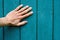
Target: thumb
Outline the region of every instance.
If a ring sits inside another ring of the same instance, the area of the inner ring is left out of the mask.
[[[24,21],[20,22],[16,25],[19,26],[23,25],[27,23],[27,21]]]

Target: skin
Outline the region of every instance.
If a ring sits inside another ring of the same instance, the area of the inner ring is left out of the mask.
[[[28,5],[24,7],[23,6],[22,4],[15,9],[10,12],[4,17],[0,18],[0,26],[11,25],[15,26],[19,26],[23,25],[27,23],[27,21],[20,21],[23,19],[31,15],[32,15],[33,11],[29,11],[33,8],[28,6]]]

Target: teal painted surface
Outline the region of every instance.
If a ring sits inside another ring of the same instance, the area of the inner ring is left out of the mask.
[[[32,13],[34,14],[26,19],[24,19],[28,21],[28,25],[27,23],[26,25],[21,27],[21,40],[36,40],[36,0],[21,0],[21,2],[22,4],[27,5],[33,8],[34,9],[32,9],[34,13]]]
[[[3,15],[3,11],[2,4],[2,0],[0,0],[0,17],[4,16]],[[0,26],[0,40],[3,40],[3,26]]]
[[[3,40],[4,39],[4,40],[60,40],[60,19],[59,18],[60,18],[60,0],[54,0],[54,7],[53,7],[53,0],[4,0],[4,6],[3,6],[3,3],[2,2],[3,2],[3,0],[0,0],[0,17],[6,16],[8,14],[8,12],[12,11],[14,9],[21,3],[21,4],[24,4],[24,6],[27,5],[31,6],[33,9],[32,9],[34,13],[33,13],[33,15],[25,19],[23,19],[28,21],[28,24],[25,25],[23,26],[20,26],[20,27],[12,27],[10,26],[9,28],[8,26],[4,26],[4,30],[3,30],[3,27],[0,27],[0,40]],[[3,7],[4,7],[4,12],[3,12]],[[53,10],[53,8],[55,9]],[[3,14],[4,13],[4,14]],[[53,14],[54,13],[54,14]]]
[[[18,34],[20,34],[19,29],[19,27],[13,27],[9,26],[11,27],[5,26],[4,29],[4,40],[19,40],[20,39],[20,35]],[[4,0],[4,16],[8,14],[8,12],[9,12],[16,8],[19,4],[19,0]]]
[[[52,40],[52,0],[38,0],[38,40]]]
[[[54,3],[54,40],[60,40],[60,0],[55,0]]]

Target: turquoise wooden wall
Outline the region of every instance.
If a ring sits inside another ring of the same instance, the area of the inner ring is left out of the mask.
[[[3,9],[2,0],[0,0],[0,17],[3,17]],[[0,40],[3,40],[3,27],[1,25],[0,30]]]
[[[33,14],[33,15],[23,20],[27,20],[28,22],[29,23],[23,26],[17,27],[12,26],[14,27],[8,26],[10,27],[6,26],[3,27],[2,25],[0,28],[0,40],[60,40],[60,18],[59,20],[60,16],[60,0],[0,0],[0,17],[6,16],[8,13],[9,12],[16,8],[18,5],[23,4],[24,4],[24,6],[28,5],[32,7],[34,9],[32,9],[34,13]]]

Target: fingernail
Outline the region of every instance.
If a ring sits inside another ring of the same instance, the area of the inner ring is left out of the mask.
[[[33,13],[33,11],[30,12]]]
[[[26,23],[28,22],[26,21],[25,21]]]
[[[32,7],[28,8],[31,9],[32,9]]]
[[[33,11],[31,11],[30,14],[33,14]]]
[[[30,7],[28,5],[25,7]]]
[[[23,6],[23,4],[20,5]]]

